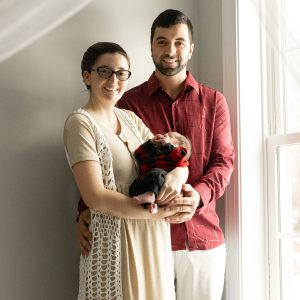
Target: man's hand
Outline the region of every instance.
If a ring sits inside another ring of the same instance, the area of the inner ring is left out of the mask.
[[[167,218],[166,219],[167,222],[174,223],[176,224],[188,221],[192,218],[196,210],[200,203],[201,199],[199,193],[188,184],[184,184],[182,188],[183,196],[184,197],[179,197],[170,201],[164,209],[168,211],[173,211],[174,215]]]
[[[89,230],[89,226],[91,221],[90,218],[90,210],[88,209],[82,212],[79,217],[78,222],[78,241],[80,249],[81,254],[86,256],[89,252],[91,247],[90,245],[90,241],[92,241],[92,235],[90,231]]]

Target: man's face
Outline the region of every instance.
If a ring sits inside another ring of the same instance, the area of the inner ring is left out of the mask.
[[[158,27],[155,30],[151,46],[152,58],[157,70],[163,74],[167,76],[173,76],[184,70],[184,72],[189,59],[190,59],[194,48],[194,44],[191,44],[188,27],[186,24],[178,24],[172,26],[168,28]]]

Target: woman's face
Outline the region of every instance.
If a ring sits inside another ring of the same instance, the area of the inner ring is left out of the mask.
[[[127,70],[129,69],[129,64],[126,58],[122,55],[118,53],[106,53],[108,54],[101,55],[96,61],[92,68],[91,72],[86,71],[85,70],[83,74],[84,82],[91,87],[90,88],[91,97],[97,99],[101,101],[110,101],[113,105],[121,98],[125,91],[127,86],[127,80],[123,81],[119,80],[116,73],[114,73],[108,78],[104,78],[99,75],[96,68],[104,67],[103,71],[99,73],[104,74],[110,70],[114,71]]]

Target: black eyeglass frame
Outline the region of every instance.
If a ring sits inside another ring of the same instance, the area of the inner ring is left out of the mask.
[[[128,80],[131,75],[131,71],[127,70],[123,70],[123,69],[115,71],[108,67],[106,67],[100,66],[95,69],[91,69],[90,71],[94,71],[102,78],[107,79],[111,78],[112,75],[115,74],[118,80],[123,81],[124,81]],[[104,69],[110,71],[110,75],[108,76],[106,76],[100,75],[99,69]],[[120,75],[123,72],[127,72],[128,76],[126,79],[122,79],[121,80]]]

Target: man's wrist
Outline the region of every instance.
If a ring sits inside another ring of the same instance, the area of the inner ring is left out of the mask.
[[[201,196],[199,192],[195,189],[195,191],[197,194],[199,198],[198,197],[198,202],[197,209],[201,208],[203,205],[201,198]]]

